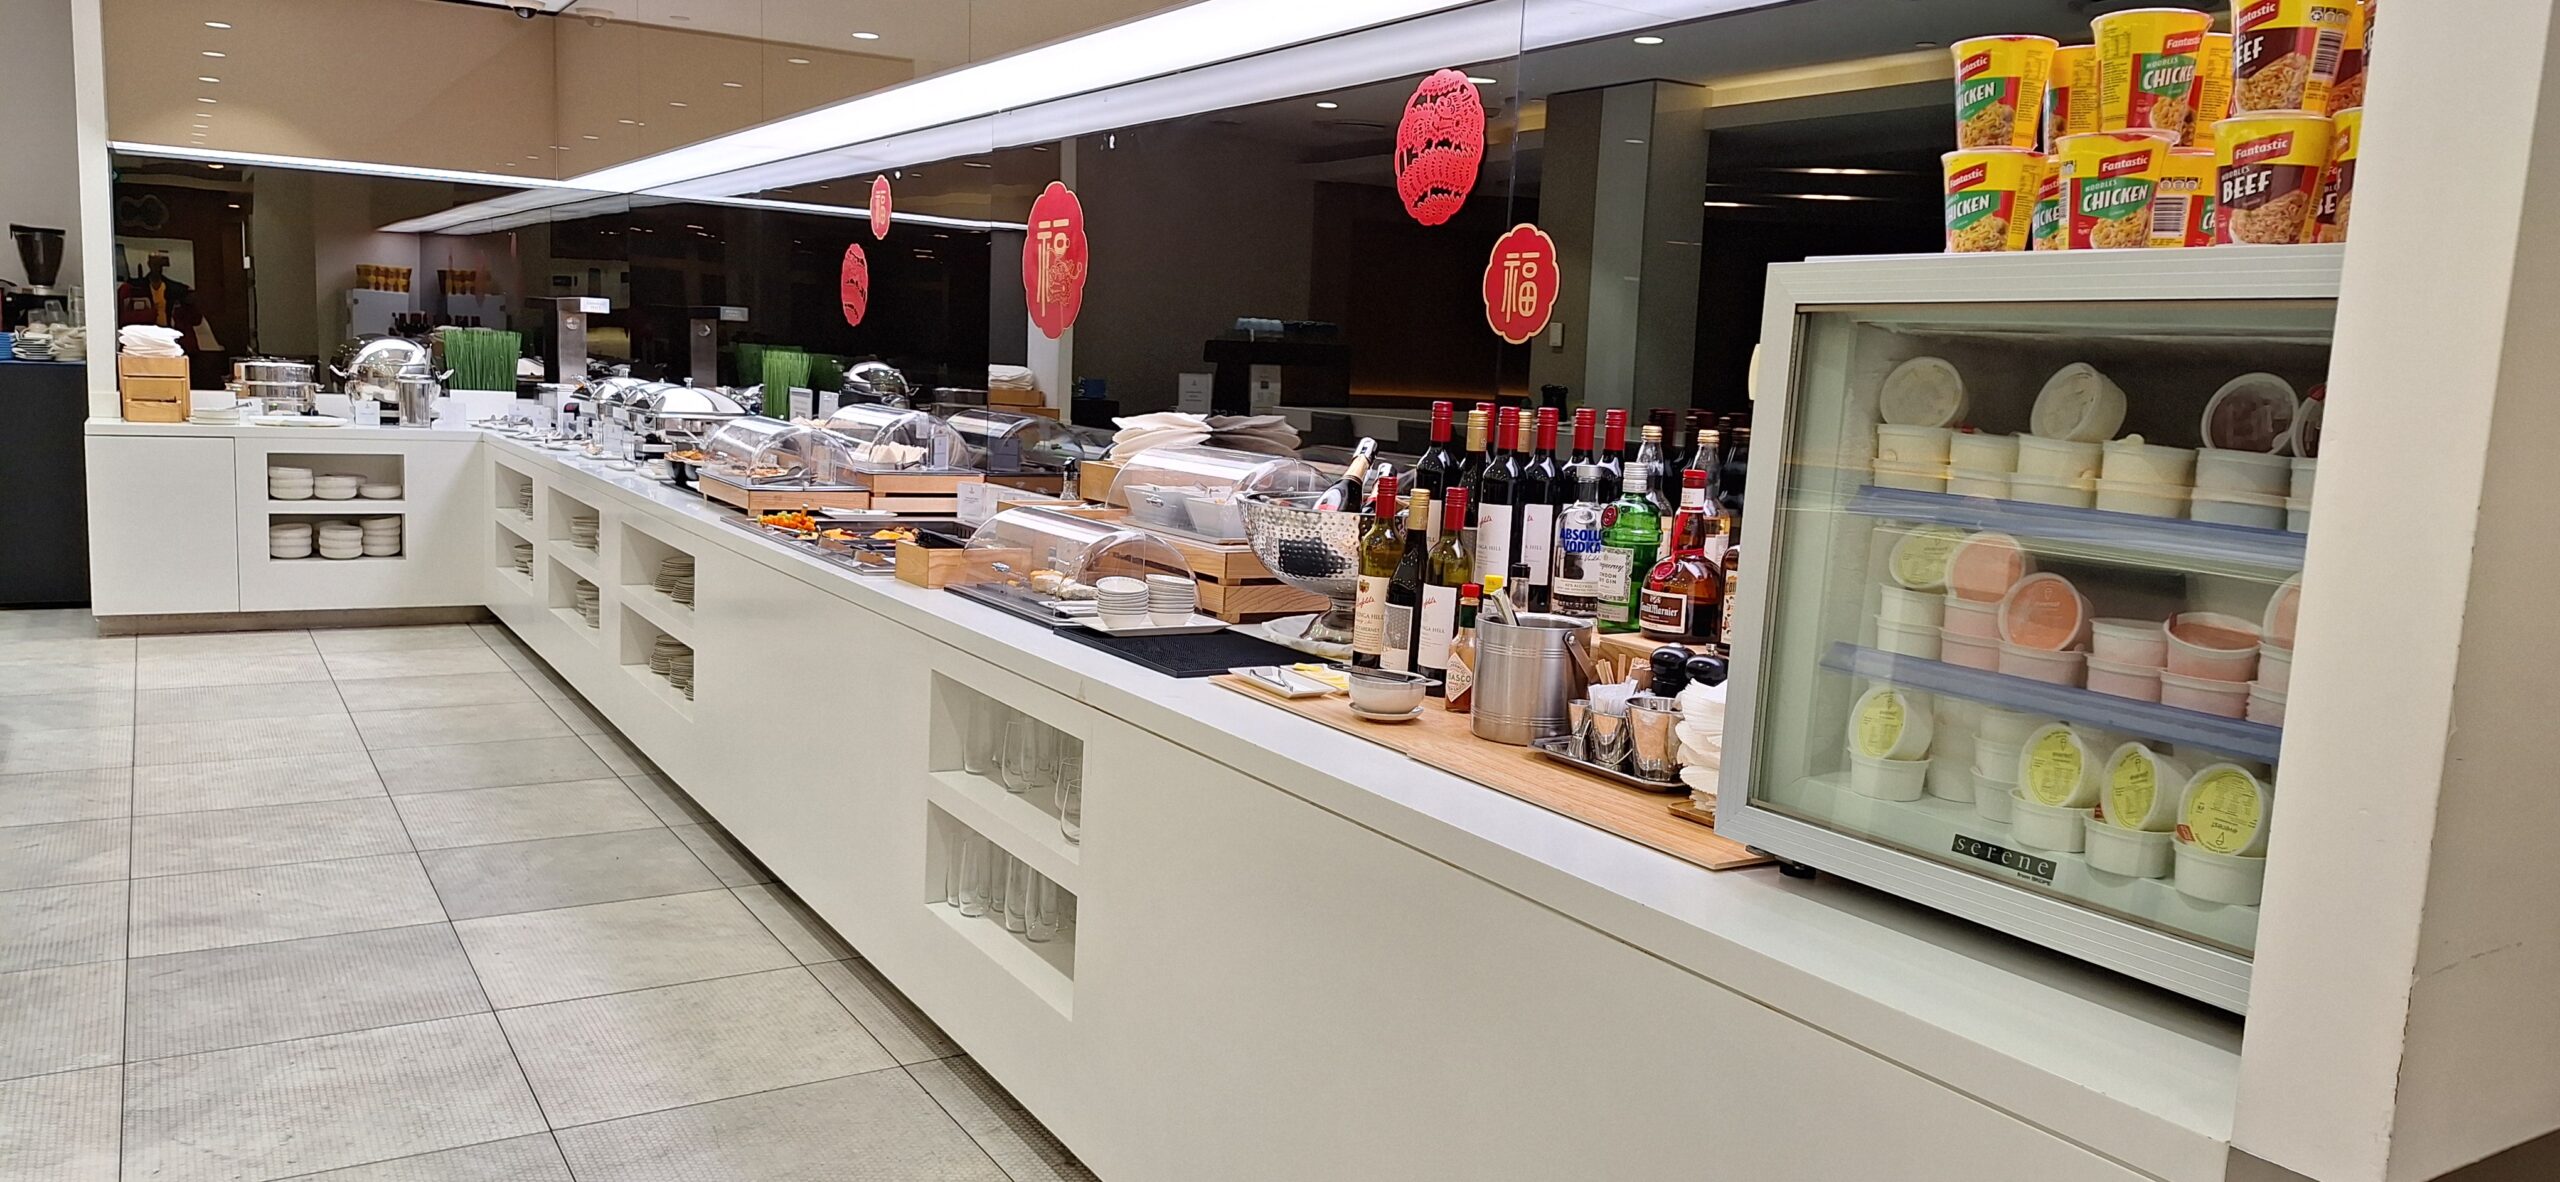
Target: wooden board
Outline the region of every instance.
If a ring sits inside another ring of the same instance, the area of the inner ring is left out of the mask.
[[[1074,516],[1127,526],[1161,539],[1183,556],[1198,583],[1199,611],[1232,623],[1255,622],[1326,610],[1330,600],[1290,585],[1271,573],[1246,543],[1210,542],[1167,531],[1153,530],[1130,519],[1127,509],[1093,506],[1058,510]]]
[[[737,508],[756,518],[766,513],[826,508],[866,509],[874,506],[870,491],[858,489],[809,489],[787,488],[758,489],[733,483],[706,473],[695,479],[696,490],[707,500]]]
[[[1662,795],[1624,787],[1546,758],[1530,750],[1478,739],[1471,733],[1469,716],[1448,714],[1436,699],[1427,704],[1421,717],[1402,723],[1370,723],[1351,714],[1346,696],[1286,700],[1257,689],[1233,674],[1211,679],[1226,688],[1394,750],[1406,756],[1707,869],[1726,870],[1774,862],[1715,832],[1711,826],[1672,816]]]

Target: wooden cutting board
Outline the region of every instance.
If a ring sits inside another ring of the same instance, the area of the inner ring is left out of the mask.
[[[1372,723],[1352,714],[1346,696],[1284,699],[1253,687],[1243,678],[1230,674],[1210,679],[1226,688],[1399,752],[1415,760],[1478,783],[1707,869],[1726,870],[1770,863],[1772,858],[1754,853],[1691,816],[1674,816],[1675,810],[1688,810],[1688,798],[1630,789],[1529,750],[1474,737],[1469,716],[1448,714],[1434,699],[1417,719],[1398,723]]]

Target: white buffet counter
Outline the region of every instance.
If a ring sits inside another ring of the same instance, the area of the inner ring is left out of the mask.
[[[752,535],[687,493],[508,440],[385,431],[399,448],[469,447],[462,478],[408,513],[459,523],[455,574],[495,613],[1110,1182],[1162,1179],[2223,1178],[2239,1068],[2236,1021],[1836,880],[1701,870],[1216,687],[1156,675],[955,596],[848,574]],[[1067,844],[1042,806],[957,770],[964,719],[991,698],[1085,740],[1083,844]],[[988,836],[1077,896],[1075,942],[1037,947],[939,904],[943,855],[962,826]],[[92,426],[92,489],[119,445],[219,437],[242,454],[283,449],[273,431]],[[661,632],[696,650],[695,697],[688,701],[645,667]],[[696,559],[696,606],[682,608],[646,585],[670,552]],[[572,580],[604,589],[599,628],[567,609]],[[128,600],[112,555],[101,562],[100,613]],[[596,552],[569,543],[569,516],[602,519]],[[536,545],[533,578],[518,576],[508,555],[517,540]],[[531,515],[512,511],[518,486],[531,486]]]

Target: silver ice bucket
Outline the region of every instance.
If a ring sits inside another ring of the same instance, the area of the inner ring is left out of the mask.
[[[1480,618],[1477,627],[1477,663],[1472,724],[1475,737],[1523,747],[1538,738],[1570,733],[1569,703],[1585,695],[1594,640],[1592,620],[1582,617],[1544,613],[1521,613],[1513,625]]]

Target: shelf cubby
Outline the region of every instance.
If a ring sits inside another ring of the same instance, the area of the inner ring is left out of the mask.
[[[690,627],[693,617],[693,605],[679,602],[653,584],[662,563],[671,558],[695,559],[692,552],[670,544],[649,533],[626,524],[621,525],[618,536],[619,558],[616,582],[621,602],[651,619],[658,628],[690,643]],[[699,567],[696,563],[696,599],[699,595]]]
[[[598,622],[590,623],[576,608],[576,589],[581,585],[596,586],[554,555],[546,582],[548,606],[552,613],[570,627],[571,631],[592,643],[601,644],[602,603],[600,598]]]
[[[936,803],[928,804],[925,905],[930,915],[1063,1016],[1072,1016],[1076,929],[1076,897],[1067,882],[1049,875],[1030,859],[1021,860],[1052,883],[1061,909],[1061,920],[1054,938],[1034,942],[1027,932],[1012,931],[993,905],[982,915],[967,915],[953,899],[964,849],[972,842],[987,842],[1001,852],[1005,844]]]
[[[531,476],[502,464],[493,464],[493,513],[502,522],[511,523],[530,540],[532,535],[535,482]]]
[[[649,667],[654,646],[662,635],[685,644],[684,639],[652,622],[647,616],[626,610],[619,612],[617,662],[623,670],[647,691],[688,721],[694,718],[694,700],[665,677]]]

